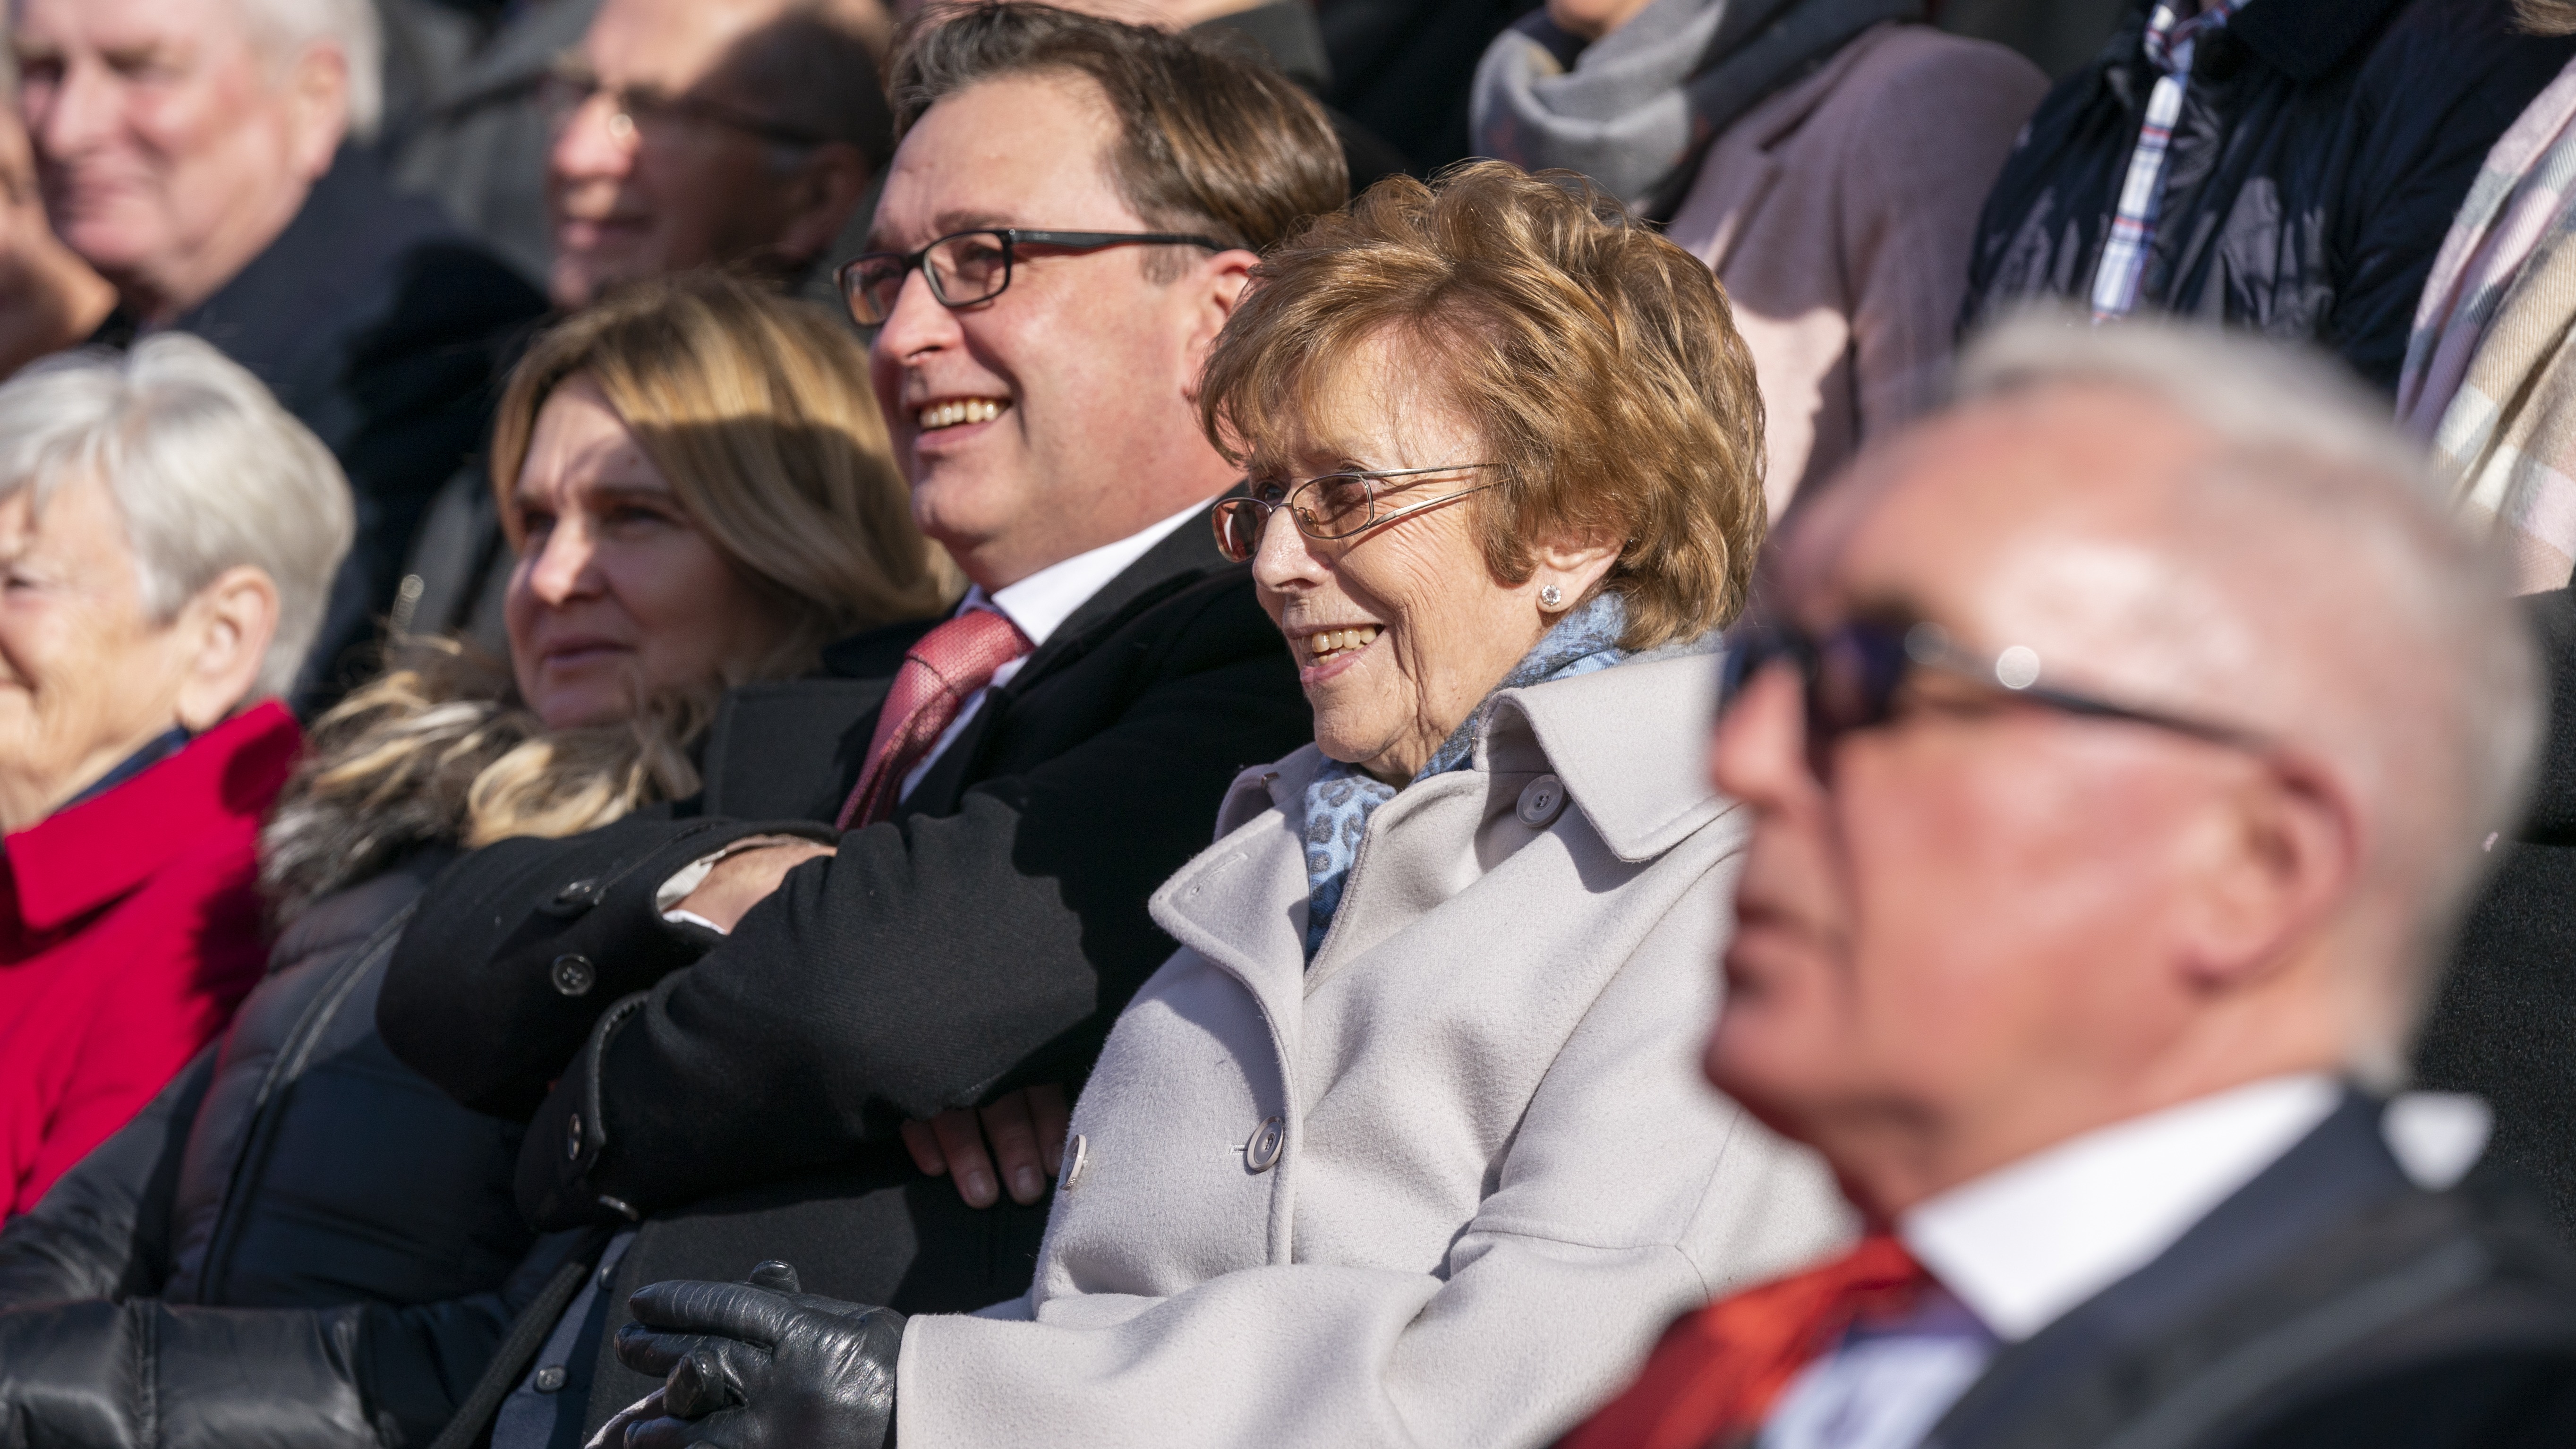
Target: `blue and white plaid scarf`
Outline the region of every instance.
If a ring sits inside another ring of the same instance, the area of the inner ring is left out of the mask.
[[[1304,950],[1309,963],[1316,956],[1342,900],[1356,851],[1371,814],[1398,793],[1398,788],[1372,777],[1356,765],[1328,759],[1305,790],[1304,832],[1310,908]],[[1605,592],[1573,610],[1555,625],[1451,734],[1408,784],[1464,767],[1470,762],[1475,736],[1501,691],[1590,673],[1620,663],[1630,656],[1616,644],[1626,624],[1623,600],[1617,594]]]

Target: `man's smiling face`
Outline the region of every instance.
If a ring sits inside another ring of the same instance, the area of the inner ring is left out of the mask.
[[[873,381],[913,493],[915,516],[979,584],[998,588],[1060,560],[1130,535],[1227,485],[1229,473],[1198,430],[1188,391],[1251,256],[1186,249],[1178,279],[1156,280],[1166,248],[1126,246],[1083,252],[1021,247],[1007,291],[988,302],[953,311],[937,302],[919,273],[910,276],[872,347]],[[938,100],[906,135],[892,166],[871,236],[871,250],[911,252],[950,232],[987,227],[1123,232],[1158,231],[1118,191],[1109,168],[1120,128],[1095,82],[1073,73],[1002,75]]]

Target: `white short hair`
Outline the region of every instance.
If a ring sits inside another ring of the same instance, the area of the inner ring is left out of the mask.
[[[1954,379],[1962,402],[2062,383],[2122,388],[2164,404],[2218,443],[2218,463],[2195,478],[2171,542],[2180,569],[2207,578],[2251,629],[2275,632],[2258,658],[2210,663],[2207,685],[2243,708],[2266,708],[2278,718],[2246,721],[2318,754],[2358,793],[2375,846],[2363,863],[2370,910],[2382,913],[2407,999],[2362,1042],[2356,1067],[2386,1077],[2428,998],[2459,922],[2494,856],[2485,845],[2521,823],[2545,726],[2545,670],[2530,623],[2512,602],[2501,558],[2449,510],[2426,455],[2392,426],[2388,404],[2321,355],[2208,328],[2142,319],[2099,328],[2054,311],[2013,318],[1970,345]]]
[[[232,0],[269,54],[284,61],[317,42],[337,48],[347,70],[347,135],[357,141],[372,141],[382,125],[384,101],[384,41],[382,25],[374,0]]]
[[[256,567],[275,583],[280,601],[279,622],[253,687],[253,698],[283,695],[291,687],[319,629],[336,570],[352,543],[355,511],[345,477],[329,450],[250,373],[195,336],[173,333],[146,338],[127,352],[84,351],[39,361],[0,386],[0,499],[30,487],[39,506],[63,483],[94,475],[105,481],[119,509],[138,571],[144,607],[153,619],[165,623],[226,569]]]

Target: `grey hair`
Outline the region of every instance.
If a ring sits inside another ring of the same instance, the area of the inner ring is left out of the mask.
[[[2058,384],[2106,386],[2141,394],[2170,408],[2218,444],[2218,461],[2189,480],[2172,541],[2179,570],[2207,582],[2251,631],[2273,631],[2240,658],[2203,645],[2233,719],[2267,706],[2272,718],[2247,720],[2276,738],[2313,751],[2358,795],[2365,823],[2364,908],[2392,952],[2390,989],[2351,1038],[2354,1070],[2393,1085],[2461,918],[2494,857],[2487,847],[2522,821],[2545,727],[2544,665],[2527,618],[2512,602],[2502,558],[2449,511],[2428,458],[2393,427],[2386,402],[2319,355],[2209,329],[2143,320],[2098,329],[2053,312],[2012,319],[1969,346],[1953,380],[1963,402]]]
[[[362,142],[375,140],[382,124],[384,104],[384,36],[374,0],[233,0],[245,21],[258,33],[269,55],[281,61],[290,60],[307,46],[324,43],[338,50],[347,72],[346,107],[348,137]]]
[[[103,479],[117,504],[138,570],[144,607],[155,621],[165,623],[223,572],[238,565],[261,569],[279,591],[279,618],[250,697],[280,696],[290,688],[319,628],[335,571],[352,543],[355,514],[348,484],[332,454],[254,376],[193,335],[169,333],[143,339],[128,352],[85,351],[45,359],[0,385],[0,499],[32,487],[39,508],[65,483],[92,475]]]

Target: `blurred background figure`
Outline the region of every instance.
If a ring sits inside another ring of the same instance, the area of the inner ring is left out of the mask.
[[[100,334],[107,341],[171,329],[199,334],[256,375],[337,455],[355,493],[358,531],[295,696],[309,710],[335,695],[393,597],[403,558],[430,494],[479,446],[505,337],[541,309],[540,299],[421,200],[395,196],[366,144],[381,118],[380,31],[365,0],[22,0],[12,36],[23,79],[20,100],[48,210],[63,240],[117,287],[120,308]]]
[[[1952,349],[1975,217],[2021,125],[2047,88],[2041,71],[2002,46],[1953,37],[1925,24],[1923,0],[1554,0],[1497,38],[1479,70],[1473,117],[1480,150],[1525,166],[1576,169],[1669,225],[1669,236],[1714,268],[1754,357],[1766,411],[1766,496],[1775,519],[1807,481],[1833,474],[1867,435],[1900,422],[1934,402]]]
[[[735,266],[792,287],[822,256],[873,186],[892,148],[891,120],[877,66],[883,13],[873,5],[835,5],[826,0],[605,0],[578,46],[556,61],[541,89],[551,124],[546,196],[554,237],[547,289],[556,306],[581,306],[617,282],[699,267]]]
[[[1404,154],[1331,103],[1333,67],[1311,0],[1085,0],[1071,8],[1127,22],[1187,30],[1230,44],[1281,72],[1322,104],[1342,149],[1354,196],[1382,177],[1407,170],[1411,163]]]
[[[2576,334],[2576,192],[2576,60],[2571,60],[2494,145],[2444,241],[2420,301],[2398,391],[2399,417],[2409,431],[2433,444],[2459,506],[2493,526],[2511,554],[2518,590],[2532,592],[2565,588],[2576,565]],[[2576,34],[2576,4],[2568,0],[2520,0],[2524,28],[2549,36]]]
[[[0,56],[0,380],[32,361],[77,344],[92,335],[115,307],[115,289],[62,244],[48,223],[35,172],[33,154],[15,108],[15,66]]]
[[[140,1440],[155,1401],[183,1398],[202,1431],[164,1432],[163,1444],[419,1445],[431,1439],[569,1244],[533,1241],[511,1198],[520,1127],[460,1107],[389,1054],[374,1030],[377,985],[416,894],[457,852],[508,836],[573,834],[700,788],[694,758],[723,688],[810,671],[829,637],[934,612],[946,598],[861,376],[865,352],[840,321],[739,280],[704,275],[636,286],[544,335],[515,374],[498,413],[494,453],[515,561],[508,598],[509,660],[424,645],[324,717],[261,842],[261,876],[286,935],[226,1039],[0,1237],[0,1423],[28,1425],[43,1444],[121,1449]],[[555,990],[590,991],[587,965],[557,966]]]
[[[535,92],[545,119],[545,145],[524,164],[542,167],[546,218],[546,288],[556,307],[581,307],[622,283],[698,268],[726,268],[784,291],[831,292],[824,270],[837,238],[865,222],[865,207],[892,147],[891,121],[878,68],[885,15],[871,0],[605,0],[575,46],[543,56]],[[429,513],[394,600],[391,623],[401,633],[463,633],[497,651],[508,551],[484,471],[476,466],[448,480]],[[533,40],[568,18],[567,0],[547,0],[544,23],[508,43],[511,66],[537,61]],[[498,100],[483,134],[497,148],[513,130]],[[460,139],[460,165],[480,152]]]
[[[322,618],[326,591],[353,532],[347,486],[327,450],[245,371],[192,337],[152,338],[123,356],[83,353],[34,365],[0,389],[0,828],[8,889],[0,897],[0,1219],[30,1209],[61,1173],[128,1121],[226,1022],[259,975],[268,944],[254,877],[254,837],[301,744],[296,723],[279,704]]]
[[[2004,168],[1978,224],[1963,317],[1970,324],[2008,314],[2037,296],[2070,299],[2102,322],[2149,310],[2195,317],[2330,349],[2378,389],[2395,392],[2413,315],[2438,249],[2490,146],[2576,50],[2576,42],[2536,38],[2514,27],[2512,0],[2140,0],[2098,58],[2051,90]]]
[[[2399,394],[2400,421],[2432,444],[2456,507],[2497,534],[2541,632],[2556,676],[2551,732],[2534,806],[2517,831],[2492,843],[2498,876],[2475,908],[2416,1055],[2426,1085],[2486,1095],[2497,1111],[2495,1153],[2539,1182],[2563,1231],[2576,1235],[2576,1078],[2566,1067],[2576,1049],[2576,778],[2576,608],[2567,589],[2576,560],[2576,245],[2576,195],[2576,62],[2571,62],[2497,142],[2446,240],[2419,309]],[[2576,30],[2576,5],[2564,0],[2523,0],[2521,15],[2529,29],[2557,35]]]
[[[532,287],[543,289],[552,259],[553,231],[547,211],[545,157],[550,147],[552,125],[541,89],[557,60],[579,41],[599,7],[599,0],[519,0],[489,19],[489,28],[447,69],[423,78],[432,86],[412,113],[390,115],[383,144],[398,188],[431,196],[454,221],[489,247]],[[389,44],[388,91],[394,88]]]
[[[1720,1301],[1673,1326],[1636,1387],[1567,1441],[1567,1448],[1760,1442],[1775,1449],[2111,1445],[2534,1449],[2576,1442],[2576,1259],[2506,1172],[2479,1168],[2488,1118],[2475,1098],[2401,1095],[2406,1051],[2464,908],[2492,859],[2480,846],[2523,811],[2540,725],[2541,662],[2489,556],[2440,506],[2377,398],[2325,362],[2163,325],[2097,330],[2031,321],[1984,340],[1961,365],[1963,404],[1863,457],[1779,540],[1758,625],[1730,639],[1731,690],[1714,739],[1713,779],[1756,815],[1707,1072],[1759,1118],[1822,1151],[1874,1230],[1846,1260]]]

